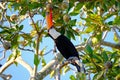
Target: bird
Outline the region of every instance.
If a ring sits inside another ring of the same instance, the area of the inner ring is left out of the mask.
[[[79,60],[80,60],[78,52],[72,42],[65,36],[56,30],[53,23],[52,14],[52,9],[50,6],[49,9],[46,13],[46,21],[48,33],[50,36],[54,41],[58,50],[62,55],[64,58],[68,60],[69,59],[76,57],[77,59],[78,60],[74,63],[70,63],[75,66],[76,66],[78,72],[82,71],[81,70],[81,66],[77,63],[78,61]]]

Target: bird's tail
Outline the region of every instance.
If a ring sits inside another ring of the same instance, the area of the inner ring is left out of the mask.
[[[78,72],[81,72],[81,67],[76,63],[73,65],[76,66]]]
[[[83,64],[80,60],[79,58],[75,57],[71,57],[67,60],[73,61],[75,63],[70,63],[76,67],[78,72],[86,73],[84,72],[86,72]]]
[[[85,73],[86,72],[83,64],[80,60],[76,60],[75,63],[75,65],[79,73],[80,72]]]
[[[82,72],[85,73],[86,72],[83,64],[79,59],[75,60],[75,63],[72,64],[75,66],[76,66],[78,72]]]

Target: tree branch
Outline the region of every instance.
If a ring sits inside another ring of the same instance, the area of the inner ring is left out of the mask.
[[[20,64],[30,72],[30,75],[32,75],[32,71],[33,71],[32,67],[28,64],[20,57],[19,56],[16,60],[16,62],[18,62]]]
[[[12,76],[11,75],[1,74],[0,73],[0,77],[4,79],[2,80],[10,80]]]
[[[24,61],[23,60],[21,57],[19,57],[15,59],[13,58],[12,58],[7,62],[0,68],[0,74],[1,74],[11,65],[15,62],[17,62],[27,69],[30,73],[31,75],[33,70],[31,67],[31,66]]]
[[[41,80],[45,77],[52,71],[54,66],[57,62],[54,58],[53,60],[52,60],[45,66],[39,71],[35,78],[35,80]]]
[[[12,64],[13,64],[15,60],[13,59],[11,59],[3,65],[0,69],[0,73],[1,75],[4,71],[5,70]]]
[[[113,48],[119,49],[120,51],[120,44],[110,43],[112,42],[101,41],[101,45],[107,46]]]
[[[3,10],[7,10],[6,9],[2,3],[0,1],[0,6]]]
[[[54,69],[54,65],[58,63],[58,61],[62,61],[63,58],[61,54],[58,53],[56,56],[58,57],[56,58],[55,56],[53,60],[52,60],[45,66],[40,70],[36,76],[35,80],[41,80],[45,77]]]

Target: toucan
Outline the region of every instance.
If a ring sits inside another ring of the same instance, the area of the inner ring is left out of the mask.
[[[50,7],[48,12],[46,12],[46,20],[48,33],[50,36],[55,42],[57,48],[62,55],[65,59],[69,59],[75,57],[77,57],[78,60],[80,60],[79,55],[75,47],[71,41],[65,36],[61,34],[61,33],[56,30],[53,24],[52,15],[52,7],[51,9]],[[71,64],[75,66],[76,66],[78,72],[82,71],[81,70],[81,69],[80,65],[76,62]]]

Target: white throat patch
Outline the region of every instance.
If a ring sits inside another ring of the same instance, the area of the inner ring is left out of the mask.
[[[58,32],[53,28],[52,27],[49,31],[49,34],[54,38],[52,39],[57,39],[61,34]]]

